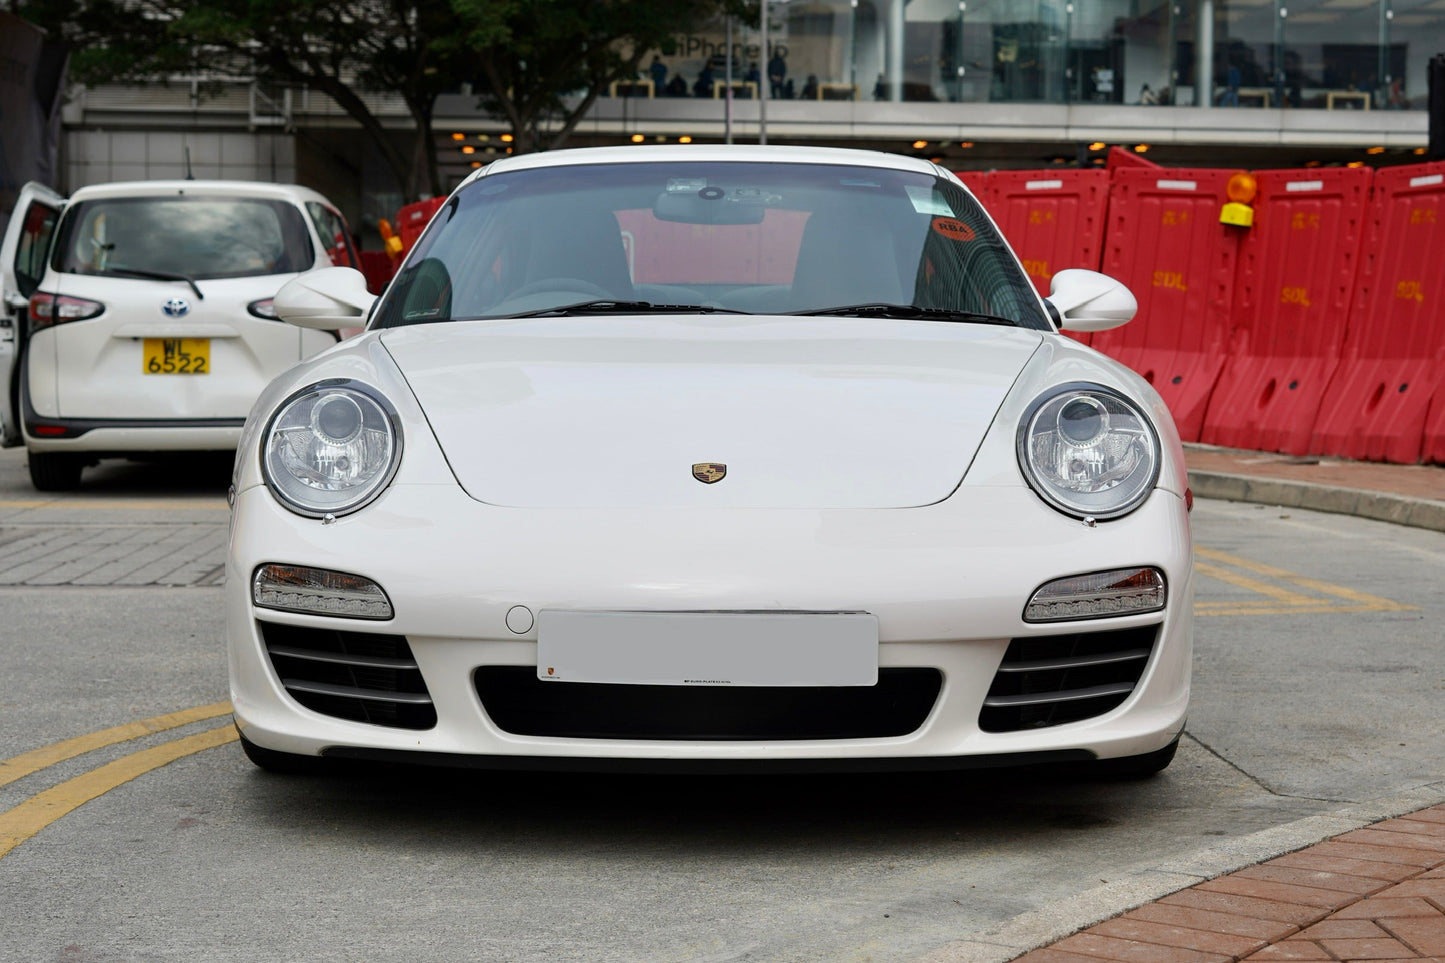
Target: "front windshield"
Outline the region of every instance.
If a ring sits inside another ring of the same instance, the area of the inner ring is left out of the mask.
[[[294,205],[273,199],[180,195],[97,199],[76,203],[67,213],[55,257],[55,268],[66,273],[184,277],[194,280],[293,273],[311,268],[315,256],[303,217]]]
[[[1030,328],[1049,329],[1032,287],[977,203],[954,183],[929,174],[885,168],[816,164],[669,161],[544,167],[481,177],[451,199],[413,252],[378,310],[375,326],[511,317],[597,301],[645,302],[670,308],[776,314],[818,312],[834,307],[883,304],[997,317]]]

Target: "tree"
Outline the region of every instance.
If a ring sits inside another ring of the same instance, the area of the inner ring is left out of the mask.
[[[438,96],[471,81],[487,90],[479,105],[500,115],[512,129],[515,152],[560,146],[611,81],[635,77],[646,52],[669,48],[674,36],[711,17],[746,10],[744,0],[345,0],[197,0],[23,0],[21,15],[72,44],[72,76],[83,83],[162,82],[181,74],[213,81],[252,79],[310,87],[328,95],[366,132],[407,198],[443,194],[432,122]],[[393,93],[404,101],[416,130],[416,149],[408,156],[368,104],[365,93]]]
[[[669,50],[677,34],[725,13],[743,13],[747,8],[743,0],[531,0],[508,11],[505,31],[486,36],[474,34],[466,37],[466,45],[477,51],[479,68],[486,90],[480,105],[506,119],[514,135],[513,148],[516,153],[561,147],[581,119],[613,81],[636,78],[643,56],[656,49]],[[483,12],[490,0],[452,0],[468,22],[484,23]]]
[[[438,168],[432,124],[436,98],[474,73],[475,55],[459,40],[497,44],[508,34],[507,14],[528,0],[472,0],[465,4],[439,0],[411,3],[388,0],[207,0],[192,3],[145,0],[31,0],[22,6],[23,16],[67,40],[74,48],[72,76],[83,83],[161,82],[180,73],[219,82],[244,78],[311,87],[327,94],[359,124],[393,174],[403,195],[412,198],[446,192]],[[404,101],[417,132],[415,152],[410,156],[400,148],[364,98],[366,92],[395,93]]]

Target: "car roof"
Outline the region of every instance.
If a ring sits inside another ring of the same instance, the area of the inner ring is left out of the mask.
[[[180,195],[199,195],[233,197],[252,197],[302,202],[313,201],[333,206],[323,195],[311,189],[293,184],[227,180],[150,180],[106,183],[91,185],[77,189],[70,197],[70,203],[99,198],[123,198]]]
[[[520,170],[573,165],[690,161],[721,161],[844,165],[898,169],[937,174],[939,170],[932,162],[925,159],[876,151],[840,148],[758,145],[642,145],[634,146],[583,148],[541,152],[510,156],[496,160],[474,173],[466,183],[479,177]]]

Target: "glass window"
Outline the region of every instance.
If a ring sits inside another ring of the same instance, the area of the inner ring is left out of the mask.
[[[337,212],[317,202],[307,202],[306,208],[324,245],[324,252],[334,266],[350,267],[359,269],[359,260],[354,253],[348,229],[343,217]]]
[[[302,215],[294,205],[283,201],[255,198],[188,196],[97,198],[72,205],[67,212],[55,258],[56,269],[68,273],[125,275],[129,272],[153,272],[203,279],[256,276],[299,272],[310,268],[315,257]]]
[[[13,267],[19,292],[27,298],[37,289],[44,274],[46,257],[54,229],[59,216],[59,210],[36,200],[28,207],[18,240],[17,251]]]
[[[926,173],[864,167],[710,162],[666,162],[538,168],[483,177],[452,199],[411,255],[379,312],[379,326],[516,315],[597,299],[642,300],[654,303],[710,306],[749,313],[803,312],[853,304],[882,302],[998,315],[1028,327],[1048,328],[1033,289],[978,204],[953,182]]]

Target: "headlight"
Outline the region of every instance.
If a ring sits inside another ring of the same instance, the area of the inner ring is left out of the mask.
[[[1036,492],[1059,511],[1076,517],[1115,518],[1131,512],[1141,504],[1156,484],[1161,462],[1159,438],[1150,422],[1134,404],[1108,388],[1087,384],[1064,385],[1037,399],[1028,410],[1018,430],[1018,459],[1026,479]]]
[[[376,391],[357,383],[340,380],[319,383],[293,394],[272,418],[264,435],[262,459],[267,486],[291,510],[307,516],[341,515],[359,509],[376,497],[390,480],[399,461],[402,439],[396,414],[387,401]]]

